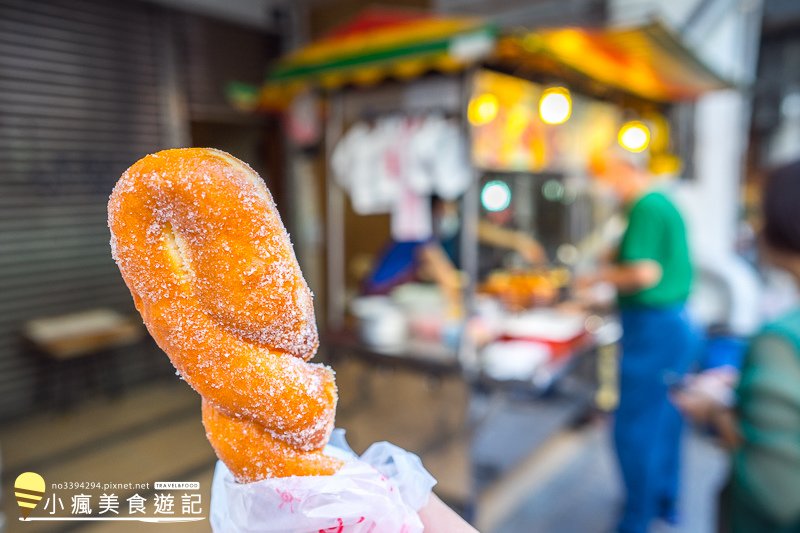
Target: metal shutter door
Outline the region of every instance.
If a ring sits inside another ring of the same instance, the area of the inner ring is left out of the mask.
[[[159,9],[140,2],[107,2],[100,0],[0,0],[0,399],[0,418],[26,411],[31,406],[35,366],[21,353],[18,337],[21,324],[31,318],[105,306],[132,313],[132,300],[110,256],[105,203],[116,179],[136,159],[167,144],[163,120],[166,101],[160,87],[160,45],[156,31]]]

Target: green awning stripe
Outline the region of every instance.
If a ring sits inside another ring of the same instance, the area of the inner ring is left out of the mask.
[[[484,28],[477,31],[470,31],[449,36],[445,38],[376,50],[354,56],[348,56],[321,63],[306,65],[279,67],[272,71],[268,77],[268,81],[288,81],[299,78],[311,77],[333,71],[350,69],[371,64],[387,62],[404,57],[425,56],[434,56],[447,51],[454,40],[469,36],[485,34],[490,37],[494,37],[497,31],[492,28]]]

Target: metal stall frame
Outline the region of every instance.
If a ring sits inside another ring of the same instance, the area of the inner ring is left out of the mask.
[[[469,392],[465,422],[456,434],[442,435],[425,445],[424,449],[438,449],[460,438],[469,443],[469,483],[467,500],[454,502],[468,520],[474,521],[483,487],[479,486],[480,473],[486,466],[476,464],[473,449],[480,434],[509,401],[534,402],[540,404],[551,390],[519,395],[525,384],[515,382],[508,386],[483,379],[476,349],[463,327],[458,348],[451,363],[440,360],[428,361],[415,351],[387,356],[377,353],[353,338],[352,334],[341,337],[335,334],[345,329],[347,310],[345,247],[346,238],[345,199],[346,192],[332,179],[331,155],[336,144],[345,132],[349,117],[345,89],[327,94],[327,120],[325,130],[326,207],[327,315],[325,323],[324,344],[330,363],[352,354],[373,367],[402,369],[436,378],[459,375]],[[462,228],[460,247],[462,266],[467,278],[464,288],[465,323],[473,314],[477,292],[478,256],[477,226],[480,215],[480,184],[483,171],[470,162],[471,181],[460,201]],[[552,415],[564,404],[563,400],[552,408],[542,410],[548,418],[545,434],[534,436],[528,454],[539,447],[547,436],[582,416],[583,409],[592,407],[585,395],[568,406],[563,414]],[[480,67],[475,66],[447,78],[457,76],[458,100],[457,109],[453,116],[459,120],[467,146],[471,148],[471,129],[467,114],[474,87],[474,78]],[[368,403],[370,398],[369,385],[362,377],[355,403]],[[410,114],[437,111],[423,106],[418,108],[378,110],[378,114],[405,112]],[[590,359],[595,346],[583,346],[575,359],[579,363]],[[562,368],[562,376],[574,371],[575,363]],[[507,471],[500,479],[512,471]]]
[[[347,127],[349,87],[363,87],[394,77],[413,84],[426,72],[436,71],[459,82],[458,111],[464,134],[471,151],[471,130],[467,113],[477,71],[484,66],[514,75],[521,69],[528,75],[521,78],[541,82],[561,80],[571,87],[584,87],[590,95],[634,109],[646,105],[695,98],[707,91],[730,86],[708,69],[664,27],[656,23],[632,29],[582,30],[567,28],[517,33],[498,38],[492,51],[457,64],[460,59],[449,56],[450,48],[460,36],[497,36],[497,31],[474,20],[441,20],[431,16],[399,21],[388,30],[394,48],[377,49],[370,41],[371,13],[366,13],[337,35],[313,43],[289,56],[273,70],[262,94],[262,105],[279,107],[300,90],[316,87],[323,94],[327,107],[324,144],[325,154],[326,315],[323,345],[331,361],[339,354],[354,354],[372,366],[402,368],[435,376],[456,374],[462,377],[469,391],[471,407],[478,396],[483,407],[471,413],[461,435],[470,441],[470,496],[464,505],[467,517],[473,519],[479,491],[473,446],[483,425],[504,412],[504,399],[518,394],[525,383],[503,384],[486,380],[480,369],[477,350],[464,332],[451,364],[403,354],[387,356],[372,351],[352,335],[339,338],[333,333],[344,331],[347,304],[345,191],[332,179],[331,153]],[[464,290],[465,313],[467,318],[474,312],[478,265],[477,225],[480,214],[480,179],[483,172],[472,160],[470,185],[461,200],[462,225],[461,246],[462,269],[468,274]],[[575,413],[555,416],[551,413],[565,402],[530,402],[547,394],[549,389],[525,396],[528,405],[538,405],[546,431],[554,432],[574,420]],[[435,41],[413,42],[407,41],[409,32],[398,30],[407,24],[404,29],[429,24],[428,29],[444,24],[455,33],[437,33]],[[560,378],[574,371],[574,365],[593,359],[587,356],[597,351],[597,342],[593,341],[575,348],[574,360],[557,370]],[[627,65],[635,65],[634,73],[650,75],[652,82],[649,92],[631,85]],[[566,38],[588,50],[577,58],[561,52],[559,44]],[[533,442],[531,451],[543,442],[519,435],[516,452]],[[598,71],[598,65],[612,65],[611,71]],[[641,44],[624,53],[632,41]],[[527,431],[523,427],[514,427],[520,433]],[[438,51],[429,56],[426,49]],[[456,61],[457,73],[451,69]]]
[[[345,193],[332,179],[331,155],[336,144],[344,134],[347,119],[344,99],[346,95],[346,89],[327,94],[328,111],[325,130],[325,184],[326,220],[327,304],[326,329],[337,330],[344,326],[346,313],[346,272],[344,252],[346,236],[345,219]],[[461,236],[461,256],[463,268],[468,277],[464,292],[467,315],[473,308],[478,267],[477,219],[479,215],[478,186],[480,170],[471,165],[470,169],[471,175],[470,185],[461,200],[462,219],[464,224]],[[473,79],[477,68],[471,68],[457,74],[459,90],[457,116],[468,144],[470,131],[467,114]],[[418,114],[449,110],[422,106],[417,108],[394,107],[376,111],[380,115],[405,112]],[[403,86],[418,82],[414,79]]]

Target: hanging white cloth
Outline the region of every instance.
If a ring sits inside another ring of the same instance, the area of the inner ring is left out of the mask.
[[[422,119],[410,119],[397,116],[380,119],[372,128],[364,123],[356,123],[337,144],[332,155],[332,166],[336,180],[348,193],[354,209],[360,215],[391,213],[400,219],[392,224],[398,235],[423,235],[429,233],[430,213],[423,217],[421,205],[429,210],[428,197],[435,194],[447,200],[455,200],[467,190],[472,175],[467,145],[458,124],[441,116],[432,115]],[[420,197],[412,200],[412,194]]]

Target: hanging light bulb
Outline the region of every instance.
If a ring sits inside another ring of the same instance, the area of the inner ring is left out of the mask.
[[[618,142],[622,147],[631,152],[636,153],[644,151],[649,145],[651,136],[649,128],[641,121],[634,120],[626,123],[620,128],[618,135]]]
[[[478,126],[486,124],[492,121],[497,116],[499,108],[498,100],[496,96],[490,93],[484,93],[471,99],[467,112],[469,122],[474,126]]]
[[[552,87],[547,89],[543,92],[539,102],[539,114],[544,123],[554,125],[561,124],[567,121],[571,115],[572,107],[571,96],[569,90],[563,87]]]

